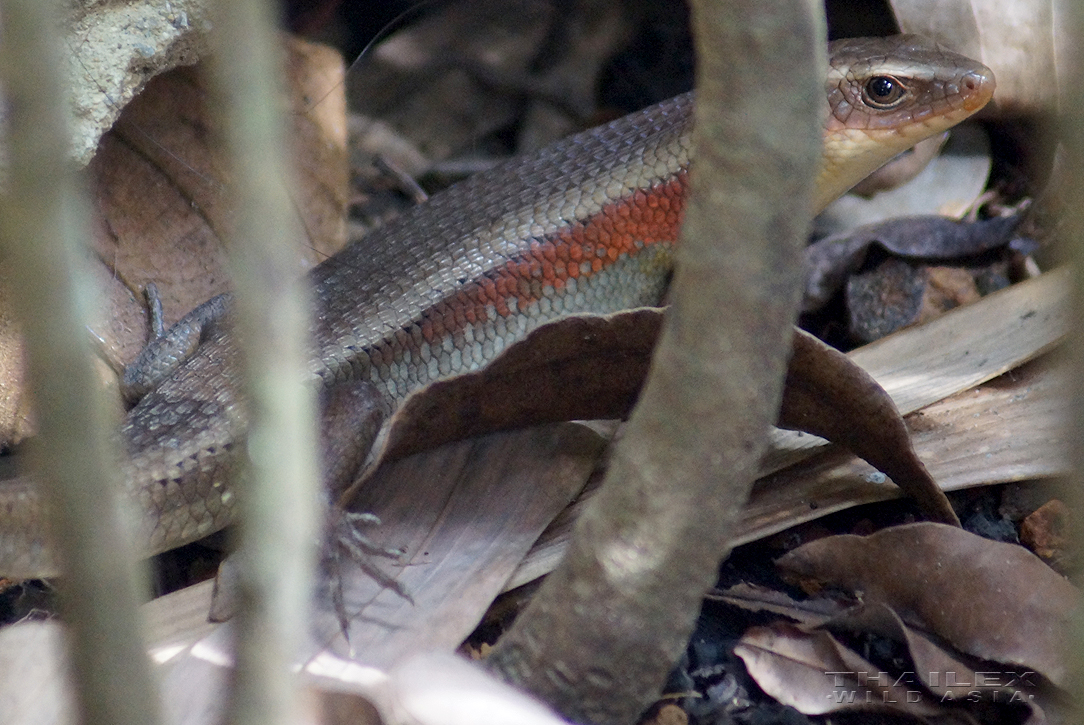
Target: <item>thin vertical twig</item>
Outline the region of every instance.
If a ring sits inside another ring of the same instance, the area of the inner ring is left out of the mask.
[[[286,158],[287,136],[283,112],[281,39],[274,27],[274,5],[266,0],[241,0],[217,4],[212,42],[215,96],[232,165],[238,219],[229,243],[236,299],[234,321],[246,379],[244,400],[248,414],[247,469],[240,480],[240,604],[237,660],[230,716],[234,723],[297,723],[300,715],[293,664],[306,631],[315,554],[317,503],[313,390],[306,383],[308,315],[309,306],[294,254],[299,235],[288,192],[290,173]]]
[[[0,254],[6,262],[15,310],[21,320],[26,343],[28,374],[39,425],[32,451],[44,496],[51,513],[52,532],[64,573],[61,583],[63,617],[70,627],[73,670],[80,718],[85,722],[135,725],[159,722],[159,701],[142,640],[136,603],[141,586],[118,501],[116,481],[108,474],[117,468],[108,444],[113,422],[104,407],[98,378],[94,371],[87,332],[88,314],[95,307],[84,244],[89,235],[85,202],[70,148],[67,65],[61,51],[60,26],[62,3],[39,0],[7,0],[2,3],[3,39],[0,43],[0,70],[7,103],[8,180],[0,199]]]

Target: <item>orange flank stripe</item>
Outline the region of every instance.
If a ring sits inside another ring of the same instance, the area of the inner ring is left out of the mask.
[[[431,345],[437,344],[449,335],[489,317],[491,309],[503,318],[514,314],[511,305],[513,299],[519,311],[540,300],[544,286],[563,291],[568,280],[596,274],[617,261],[624,254],[635,255],[640,249],[661,242],[675,243],[684,216],[687,172],[682,171],[669,181],[645,190],[637,190],[624,199],[610,203],[589,219],[573,223],[540,240],[531,240],[522,254],[493,269],[465,285],[454,294],[423,313],[420,328],[421,337]]]

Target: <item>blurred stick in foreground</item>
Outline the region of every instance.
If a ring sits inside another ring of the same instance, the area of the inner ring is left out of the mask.
[[[309,302],[293,250],[300,232],[289,193],[291,171],[286,159],[287,139],[280,82],[284,71],[274,13],[278,6],[266,0],[240,0],[217,5],[212,43],[216,101],[232,163],[237,220],[230,242],[231,274],[236,294],[233,314],[245,379],[244,400],[248,415],[247,459],[238,484],[240,517],[238,642],[229,720],[234,723],[293,724],[301,719],[295,663],[309,622],[317,528],[316,430],[313,391],[307,384]]]
[[[136,604],[140,587],[125,523],[120,514],[116,483],[108,473],[117,469],[108,442],[114,425],[101,401],[101,386],[92,364],[87,325],[93,305],[92,284],[86,270],[87,213],[70,146],[66,61],[61,52],[60,24],[63,3],[38,0],[7,0],[0,4],[4,33],[0,48],[0,70],[7,101],[8,184],[0,197],[0,253],[5,258],[14,303],[26,341],[28,370],[39,430],[31,449],[45,499],[51,511],[52,531],[64,572],[61,583],[63,615],[69,627],[78,714],[83,722],[138,725],[159,722],[159,701],[141,636]]]

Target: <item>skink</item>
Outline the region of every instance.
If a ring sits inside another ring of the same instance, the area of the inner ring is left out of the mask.
[[[350,380],[371,380],[393,408],[425,383],[479,368],[537,326],[569,313],[604,313],[660,303],[683,215],[689,165],[693,97],[688,93],[465,180],[318,265],[311,275],[315,298],[311,375],[323,389]],[[201,538],[230,524],[235,507],[229,472],[246,428],[236,398],[236,367],[228,333],[214,324],[194,353],[130,411],[120,433],[128,457],[123,463],[124,488],[140,515],[139,546],[146,556]],[[987,67],[912,36],[838,41],[829,45],[824,152],[814,204],[818,211],[880,165],[923,139],[953,126],[985,105],[994,91],[994,79]],[[48,545],[44,509],[30,479],[18,478],[0,484],[0,576],[48,577],[59,572]],[[218,316],[220,300],[177,323],[181,333]]]

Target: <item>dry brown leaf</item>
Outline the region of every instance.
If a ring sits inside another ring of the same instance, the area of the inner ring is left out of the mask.
[[[917,324],[923,324],[954,308],[976,302],[981,296],[974,276],[969,270],[958,267],[936,266],[938,267],[926,267],[927,283],[918,317]]]
[[[845,277],[860,268],[871,247],[880,247],[895,256],[928,260],[970,257],[1008,244],[1021,220],[1020,216],[1001,217],[975,222],[962,222],[943,217],[921,216],[893,220],[863,227],[822,239],[806,249],[806,280],[802,311],[812,311],[826,304],[842,285]]]
[[[816,626],[833,619],[845,610],[845,604],[833,599],[813,598],[799,601],[792,598],[784,592],[757,585],[741,583],[723,590],[712,590],[705,599],[722,602],[751,612],[768,612],[786,617],[807,626]]]
[[[300,263],[304,269],[343,248],[348,243],[345,220],[349,197],[347,153],[347,125],[343,59],[338,49],[285,35],[286,82],[289,104],[290,135],[294,176],[291,180],[294,204],[305,238],[299,241]]]
[[[843,710],[861,709],[865,710],[896,711],[920,717],[942,714],[944,709],[927,699],[917,697],[915,692],[838,643],[829,633],[822,631],[806,632],[793,625],[778,623],[769,627],[754,627],[747,631],[733,651],[743,660],[750,674],[767,694],[807,715],[820,715]]]
[[[315,720],[323,725],[385,725],[375,705],[362,695],[338,690],[326,690],[313,688],[308,693],[309,697],[317,703],[318,714]]]
[[[481,370],[434,383],[410,397],[392,419],[385,445],[385,457],[392,460],[447,442],[502,429],[512,429],[556,421],[625,417],[634,405],[647,371],[662,317],[661,309],[646,308],[604,316],[572,316],[541,326]]]
[[[141,294],[148,282],[155,282],[161,294],[167,326],[196,306],[228,288],[225,240],[230,218],[227,179],[220,154],[212,145],[212,126],[198,67],[176,69],[155,78],[125,109],[115,127],[101,138],[99,149],[89,167],[95,223],[91,237],[100,262],[93,267],[103,305],[94,328],[110,357],[121,363],[132,362],[145,342],[148,331]],[[303,233],[297,240],[299,275],[345,244],[346,169],[345,160],[345,106],[342,89],[342,62],[336,50],[286,37],[287,75],[298,182],[293,197]],[[21,372],[21,342],[6,310],[0,310],[0,373],[0,443],[14,444],[30,433]]]
[[[1063,432],[1067,407],[1064,392],[1068,377],[1065,366],[1056,367],[1053,360],[1042,359],[969,391],[957,394],[908,417],[916,450],[941,487],[948,491],[983,485],[1064,475],[1069,469]],[[844,508],[898,496],[900,491],[889,484],[870,465],[837,450],[760,479],[750,497],[736,543],[744,543]]]
[[[1064,361],[1053,354],[990,380],[991,374],[1018,365],[1059,340],[1065,328],[1063,276],[1059,273],[1015,286],[925,326],[913,328],[851,353],[848,357],[859,360],[892,390],[898,406],[911,410],[928,406],[908,418],[917,452],[943,490],[1065,475],[1070,469],[1064,430],[1067,402],[1064,392],[1069,380]],[[825,449],[823,438],[777,430],[786,446],[765,460],[731,545],[737,546],[853,506],[897,497],[902,493],[871,466],[840,450]],[[563,514],[542,537],[508,584],[511,589],[550,571],[566,547],[568,523],[576,513]],[[579,510],[591,494],[587,493],[571,508]]]
[[[1019,672],[974,661],[960,655],[935,642],[925,634],[907,625],[888,607],[882,604],[872,604],[858,607],[823,625],[823,629],[834,631],[846,630],[857,634],[874,633],[905,645],[914,669],[899,675],[917,678],[929,692],[922,695],[940,704],[962,704],[982,702],[1004,705],[1014,705],[1032,708],[1032,716],[1028,722],[1033,725],[1044,721],[1042,709],[1036,710],[1037,700],[1049,699],[1049,693],[1044,692],[1038,677],[1033,672]]]
[[[1072,519],[1067,505],[1059,499],[1054,499],[1047,502],[1024,518],[1020,526],[1020,541],[1046,562],[1056,562],[1071,554],[1073,541],[1071,525]]]
[[[636,401],[662,319],[662,310],[646,308],[604,316],[573,316],[540,327],[480,371],[433,383],[410,397],[393,418],[383,440],[381,457],[392,460],[442,443],[488,432],[553,421],[624,417]],[[891,399],[869,375],[846,357],[802,331],[796,331],[780,416],[780,426],[810,432],[842,444],[874,465],[915,498],[934,520],[958,524],[950,505],[911,448],[909,434]]]
[[[870,375],[843,354],[799,329],[795,335],[779,418],[781,427],[807,431],[843,445],[890,477],[904,491],[915,499],[926,514],[934,520],[959,526],[959,521],[943,492],[932,478],[913,448],[908,430],[892,399]]]
[[[1079,591],[1023,547],[990,541],[956,528],[930,523],[922,523],[890,528],[867,537],[849,536],[830,537],[806,544],[778,560],[779,567],[796,576],[827,582],[862,594],[864,601],[884,603],[906,620],[949,641],[959,650],[983,659],[1033,669],[1059,686],[1066,686],[1065,633],[1079,604]]]
[[[90,168],[95,181],[94,193],[103,231],[95,240],[98,253],[109,269],[132,290],[140,291],[151,281],[159,287],[167,326],[210,297],[227,290],[229,283],[225,266],[232,212],[225,158],[214,142],[214,121],[203,84],[201,66],[174,70],[157,78],[126,108],[113,131],[106,135]],[[300,160],[295,203],[304,236],[296,240],[299,274],[344,246],[346,186],[345,149],[345,105],[341,94],[342,62],[336,51],[290,38],[286,42],[289,91],[296,158]]]
[[[682,708],[673,703],[667,703],[662,705],[654,715],[646,720],[642,721],[642,725],[688,725],[689,721],[689,716]]]

